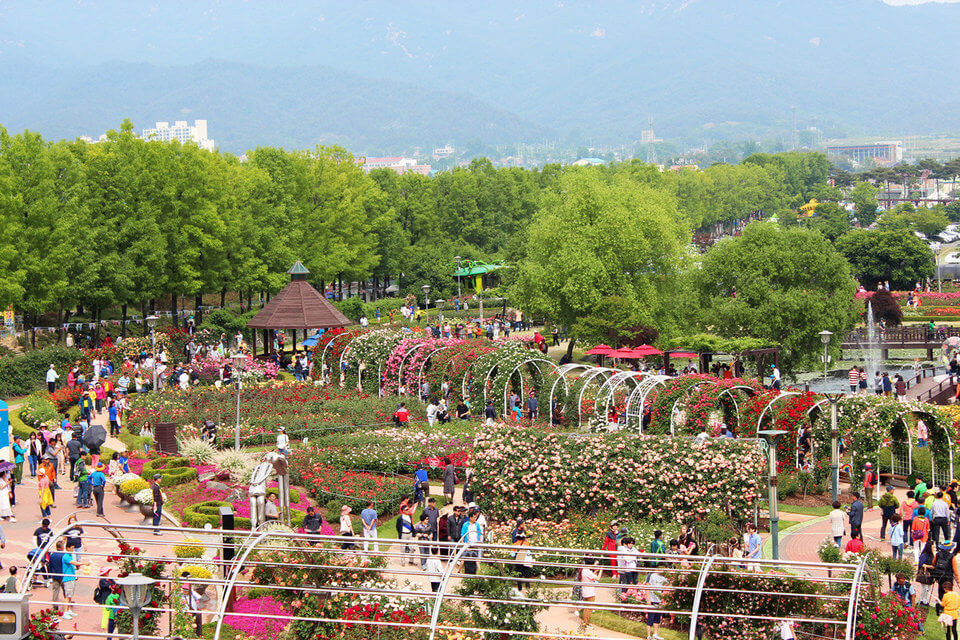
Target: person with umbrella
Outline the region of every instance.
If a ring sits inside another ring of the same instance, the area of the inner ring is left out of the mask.
[[[86,446],[92,457],[92,464],[96,468],[99,464],[100,449],[106,440],[106,432],[102,425],[94,424],[87,428],[82,437],[82,443]]]

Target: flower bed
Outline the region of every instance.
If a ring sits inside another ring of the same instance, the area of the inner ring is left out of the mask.
[[[52,428],[59,424],[61,416],[53,402],[50,399],[50,395],[45,391],[31,395],[22,402],[19,416],[22,422],[33,429],[40,429],[43,425]]]
[[[82,391],[80,387],[75,386],[73,387],[64,387],[49,395],[49,399],[55,406],[59,412],[63,413],[74,407],[78,404]]]
[[[654,521],[679,521],[702,516],[712,510],[729,508],[734,513],[748,514],[757,497],[764,466],[764,457],[753,442],[719,439],[698,446],[693,440],[670,439],[621,433],[598,435],[574,439],[535,428],[521,428],[502,425],[478,435],[474,451],[477,488],[494,517],[505,518],[522,514],[557,520],[572,514],[607,509],[626,514],[636,519],[648,518]]]
[[[301,465],[305,461],[343,468],[386,473],[414,473],[419,462],[423,462],[433,477],[442,476],[442,469],[432,464],[446,456],[457,456],[461,463],[466,463],[474,441],[473,428],[449,425],[441,427],[429,427],[425,425],[349,432],[337,432],[311,440],[312,448],[308,449],[298,448],[292,452],[291,466]]]
[[[280,427],[284,427],[291,438],[316,437],[323,431],[346,425],[390,424],[398,402],[397,398],[380,398],[355,390],[341,391],[300,383],[274,383],[244,389],[240,395],[241,440],[244,445],[256,445],[273,442]],[[179,424],[178,433],[179,438],[198,437],[203,421],[210,419],[225,426],[231,433],[221,433],[221,441],[232,436],[236,407],[235,389],[229,388],[201,387],[185,390],[169,389],[160,394],[145,394],[132,400],[132,406],[126,425],[134,433],[138,433],[143,423],[173,422]],[[418,402],[406,399],[413,420],[423,419],[423,406]]]
[[[270,596],[259,598],[248,598],[240,597],[235,601],[232,609],[233,613],[224,617],[223,623],[251,638],[273,638],[279,636],[289,623],[291,613],[289,609]],[[249,617],[243,614],[252,614],[265,617]]]
[[[381,515],[398,513],[400,501],[410,493],[412,485],[410,480],[397,476],[387,476],[358,471],[348,471],[343,469],[315,463],[304,468],[298,465],[295,471],[291,460],[291,476],[296,477],[298,482],[304,485],[314,498],[332,510],[342,505],[349,505],[355,514],[367,507],[367,501],[373,501]]]

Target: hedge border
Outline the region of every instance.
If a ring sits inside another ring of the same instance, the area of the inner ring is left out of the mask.
[[[154,474],[159,473],[161,477],[160,484],[164,487],[168,487],[189,482],[198,478],[198,473],[196,469],[191,467],[188,459],[181,457],[169,457],[149,460],[145,463],[141,472],[141,477],[149,481],[153,478]],[[164,463],[164,467],[157,467],[156,463]]]
[[[184,518],[189,526],[196,528],[202,528],[208,523],[217,528],[220,524],[219,513],[219,508],[223,506],[232,507],[231,503],[218,500],[211,500],[192,504],[183,508]],[[291,520],[294,528],[301,526],[306,513],[292,508],[291,513]],[[239,516],[235,516],[234,521],[236,529],[250,529],[251,522],[249,518]]]

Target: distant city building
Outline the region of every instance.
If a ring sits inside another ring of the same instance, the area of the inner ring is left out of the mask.
[[[358,165],[359,163],[365,173],[377,169],[390,169],[401,175],[408,172],[424,175],[429,175],[432,169],[431,165],[418,164],[416,160],[412,158],[402,157],[386,157],[364,158],[357,158]]]
[[[207,120],[195,120],[192,126],[186,121],[175,121],[172,126],[167,122],[157,122],[155,128],[144,128],[142,136],[145,140],[155,140],[166,141],[177,140],[182,144],[193,142],[203,149],[211,151],[215,148],[214,139],[208,139]]]
[[[446,146],[439,148],[434,149],[432,156],[437,159],[443,158],[450,157],[455,153],[455,149],[451,145],[446,145]]]
[[[895,164],[903,160],[903,148],[902,141],[883,141],[868,145],[853,145],[827,146],[828,155],[846,157],[856,163],[872,162],[882,164]]]
[[[599,158],[581,158],[572,163],[575,166],[585,166],[604,165],[605,161]]]

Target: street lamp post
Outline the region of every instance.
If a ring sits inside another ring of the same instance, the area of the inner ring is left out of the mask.
[[[840,394],[835,398],[828,396],[830,400],[831,420],[831,481],[832,501],[835,502],[839,500],[839,444],[838,421],[838,403]]]
[[[457,273],[458,295],[458,299],[462,297],[461,291],[460,272],[462,268],[461,263],[462,265],[462,258],[459,256],[455,256],[454,260],[456,261],[457,267]]]
[[[785,430],[762,430],[757,432],[757,435],[763,437],[767,442],[768,476],[768,486],[769,514],[772,545],[772,555],[774,560],[779,560],[779,533],[778,496],[776,460],[776,445],[780,437],[788,432]]]
[[[157,315],[151,315],[144,318],[151,333],[151,344],[152,354],[154,361],[154,365],[152,371],[152,391],[157,392],[157,364],[156,341],[155,328],[159,319]]]
[[[828,349],[833,333],[827,330],[819,332],[820,338],[824,346],[823,365],[824,363],[824,393],[827,393],[827,377],[828,373],[827,368],[829,360]]]
[[[427,317],[427,322],[429,325],[429,303],[430,301],[428,296],[431,288],[429,284],[425,284],[420,288],[422,288],[424,295],[425,312]]]
[[[140,615],[145,605],[150,602],[150,590],[156,581],[139,573],[134,573],[114,580],[122,589],[124,600],[131,613],[132,621],[132,640],[139,640],[139,621]]]
[[[232,356],[235,371],[234,376],[236,380],[236,394],[237,398],[236,413],[235,438],[235,450],[239,452],[240,446],[240,399],[242,387],[242,377],[241,372],[245,369],[246,363],[246,356],[242,353],[238,352]]]

